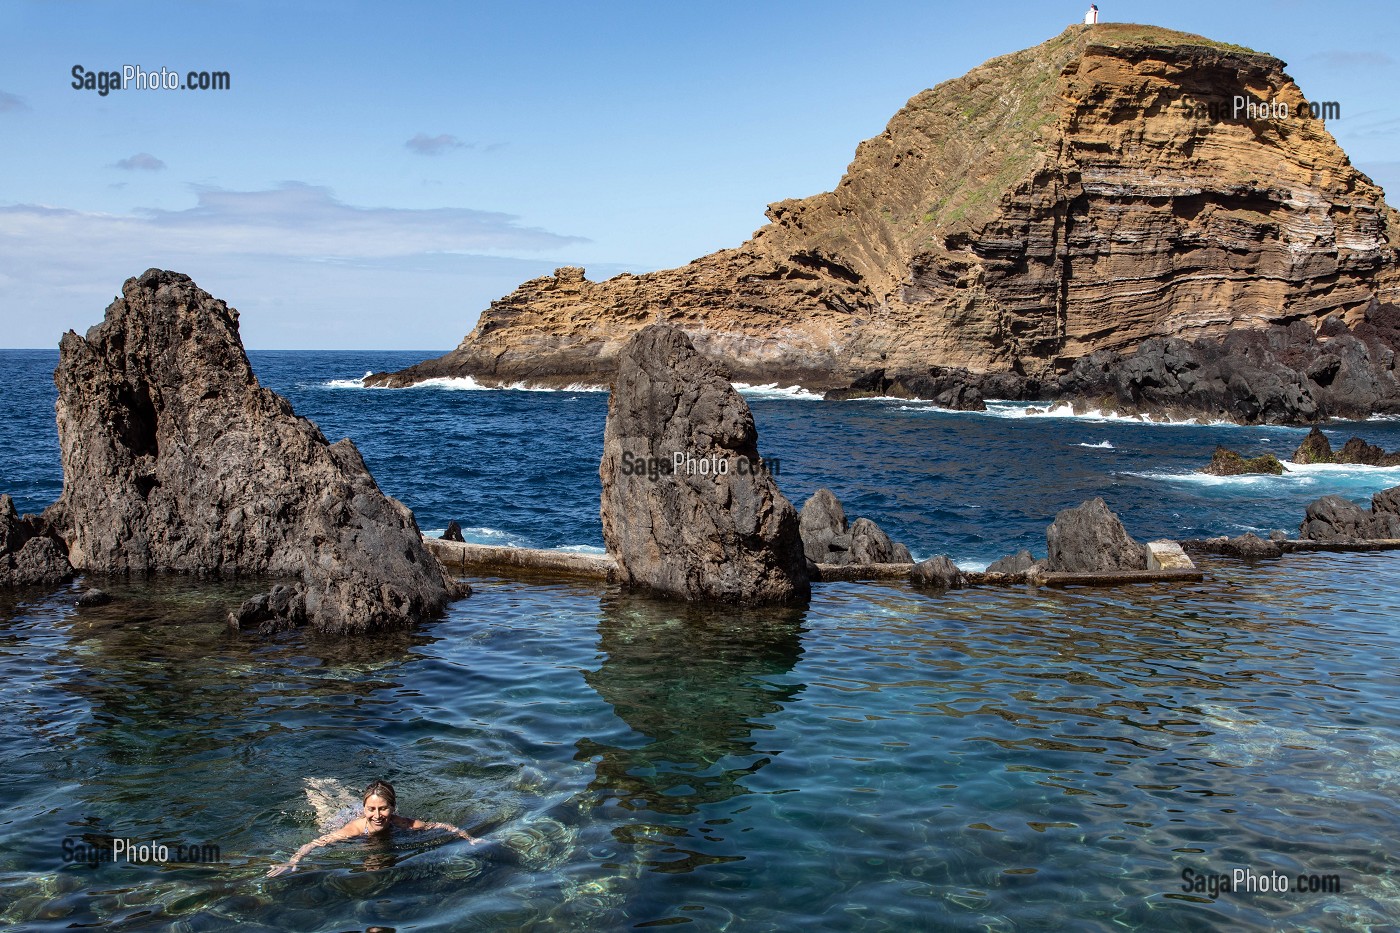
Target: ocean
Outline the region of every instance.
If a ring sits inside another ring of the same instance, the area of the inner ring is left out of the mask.
[[[892,584],[820,584],[804,610],[738,611],[670,604],[600,584],[472,578],[476,593],[434,624],[348,644],[297,631],[266,639],[229,632],[223,614],[256,584],[198,584],[177,578],[100,582],[116,599],[106,607],[75,608],[76,588],[0,593],[0,685],[9,780],[0,813],[0,923],[22,929],[351,930],[629,929],[678,924],[694,930],[1353,929],[1400,923],[1400,676],[1400,553],[1295,555],[1270,563],[1210,560],[1202,584],[923,592]],[[1059,510],[1100,494],[1138,540],[1296,530],[1308,501],[1331,492],[1358,500],[1400,483],[1400,469],[1312,466],[1276,478],[1199,475],[1217,445],[1287,458],[1306,429],[1151,423],[995,402],[987,413],[948,412],[901,399],[825,402],[786,387],[745,387],[766,459],[780,461],[779,484],[796,506],[823,485],[923,558],[944,553],[971,570],[1023,547],[1045,554],[1044,528]],[[383,489],[409,505],[428,534],[459,521],[469,541],[602,551],[598,475],[606,392],[486,390],[460,379],[400,391],[361,388],[364,372],[401,368],[431,353],[252,352],[255,372],[333,439],[352,437]],[[0,351],[11,410],[0,424],[0,486],[24,512],[43,509],[62,485],[53,415],[55,351]],[[352,843],[314,852],[296,873],[266,879],[266,871],[321,831],[309,788],[358,788],[378,777],[394,781],[403,813],[471,828],[482,845],[411,832],[387,847]],[[154,847],[199,846],[199,859],[110,862],[83,858],[114,838]],[[1388,449],[1400,448],[1400,422],[1326,424],[1334,448],[1354,434]],[[1236,871],[1290,890],[1220,890]]]

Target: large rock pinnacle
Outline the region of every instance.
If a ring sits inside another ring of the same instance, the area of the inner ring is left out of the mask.
[[[202,290],[186,275],[152,269],[123,283],[123,295],[108,307],[104,321],[82,337],[70,330],[59,344],[57,420],[64,475],[63,495],[46,514],[67,540],[71,564],[82,570],[105,573],[172,572],[228,578],[254,576],[291,578],[295,583],[244,607],[235,618],[242,623],[308,623],[326,632],[364,632],[439,615],[457,589],[423,545],[412,512],[380,491],[351,440],[330,444],[313,422],[295,415],[288,401],[257,383],[239,337],[237,312]]]
[[[653,325],[641,331],[622,353],[610,398],[600,473],[603,487],[601,513],[605,544],[617,561],[622,581],[683,598],[748,604],[789,603],[806,599],[810,592],[797,515],[758,456],[756,429],[748,406],[716,368],[697,353],[683,330]]]

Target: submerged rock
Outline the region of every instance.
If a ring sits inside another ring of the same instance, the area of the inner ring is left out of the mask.
[[[829,489],[821,488],[804,504],[800,513],[799,528],[805,554],[813,563],[839,565],[860,565],[886,563],[912,563],[912,557],[906,546],[893,542],[871,519],[859,518],[849,526],[841,503]]]
[[[8,494],[0,496],[0,586],[42,585],[53,586],[72,578],[74,571],[67,557],[64,543],[44,519],[30,515],[19,516]]]
[[[942,589],[963,588],[966,584],[966,578],[946,554],[927,559],[914,565],[910,572],[910,581],[913,585]]]
[[[57,421],[64,473],[63,495],[46,514],[64,534],[74,567],[108,574],[170,572],[219,577],[279,576],[293,580],[292,595],[258,597],[230,618],[294,624],[304,620],[325,633],[358,633],[433,618],[459,591],[424,547],[412,512],[380,491],[351,440],[330,444],[312,421],[296,416],[287,400],[258,384],[240,341],[237,312],[181,274],[153,269],[126,282],[101,323],[82,336],[70,331],[59,344]]]
[[[76,601],[76,606],[85,608],[94,607],[105,605],[112,601],[112,597],[106,592],[98,588],[93,587],[86,590],[79,595]]]
[[[644,328],[621,354],[609,402],[600,473],[602,484],[601,515],[605,545],[617,562],[620,581],[686,599],[751,604],[793,603],[807,599],[811,591],[796,510],[785,498],[758,453],[757,432],[748,406],[716,367],[697,353],[686,333],[674,327],[655,325]]]
[[[1059,512],[1047,531],[1048,558],[1045,569],[1054,572],[1072,572],[1077,573],[1146,570],[1148,565],[1146,548],[1128,535],[1118,517],[1108,509],[1103,499],[1097,497],[1076,507]]]
[[[1251,458],[1246,458],[1236,452],[1218,445],[1210,463],[1199,472],[1213,475],[1228,476],[1251,474],[1261,474],[1282,475],[1284,467],[1274,454],[1265,454]]]

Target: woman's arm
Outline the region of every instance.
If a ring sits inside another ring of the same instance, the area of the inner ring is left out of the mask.
[[[266,874],[269,878],[294,869],[299,861],[310,852],[317,848],[350,838],[363,832],[362,820],[357,818],[339,829],[325,834],[300,847],[288,862],[275,866]]]
[[[404,821],[401,825],[414,830],[432,829],[449,831],[474,844],[480,843],[480,839],[472,836],[466,831],[452,824],[441,822],[427,822],[413,818],[401,817],[395,817]]]

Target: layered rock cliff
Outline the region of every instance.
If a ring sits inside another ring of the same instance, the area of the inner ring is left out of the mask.
[[[1096,352],[1126,359],[1151,337],[1213,342],[1227,334],[1299,323],[1311,333],[1328,321],[1349,332],[1400,295],[1396,216],[1375,184],[1352,166],[1321,120],[1304,115],[1305,97],[1276,57],[1146,25],[1074,26],[1041,46],[998,58],[912,98],[879,136],[863,143],[834,191],[769,205],[768,223],[741,247],[712,253],[680,268],[593,283],[576,267],[528,282],[490,307],[456,351],[370,382],[394,387],[442,375],[470,375],[489,383],[606,383],[619,351],[637,330],[659,320],[683,326],[700,349],[741,381],[798,383],[820,391],[875,375],[916,377],[932,368],[1015,377],[1026,398],[1077,393],[1073,364]],[[1400,396],[1381,348],[1363,363],[1382,384],[1376,398]],[[1234,114],[1236,96],[1269,110]]]

